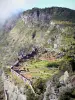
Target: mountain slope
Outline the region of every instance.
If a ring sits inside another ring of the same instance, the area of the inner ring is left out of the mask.
[[[73,65],[73,68],[74,68],[74,65],[75,63],[73,62],[75,58],[74,58],[74,48],[75,48],[75,11],[70,9],[67,9],[68,8],[52,7],[52,8],[45,8],[45,9],[33,8],[32,10],[28,10],[24,12],[21,14],[21,18],[18,19],[18,21],[16,22],[15,26],[10,30],[10,32],[8,32],[7,31],[4,34],[1,35],[1,37],[0,37],[0,60],[1,60],[1,64],[3,67],[11,66],[17,60],[18,56],[22,52],[23,54],[31,53],[32,50],[33,50],[33,48],[37,48],[39,52],[40,55],[42,55],[46,51],[46,52],[55,52],[57,54],[57,53],[65,53],[66,54],[66,58],[65,57],[63,62],[62,61],[59,67],[60,75],[57,75],[58,77],[56,77],[56,79],[54,79],[54,82],[52,81],[52,83],[51,83],[51,81],[49,82],[48,86],[50,86],[50,83],[52,84],[52,91],[54,91],[55,94],[54,88],[56,87],[56,85],[58,86],[60,84],[58,83],[59,79],[62,73],[62,72],[64,73],[64,71],[68,70],[67,71],[70,71],[72,66],[69,65]],[[74,74],[74,72],[71,72],[70,74]],[[46,90],[46,93],[48,93],[48,90]],[[38,66],[36,61],[36,65],[37,65],[36,68]],[[7,27],[5,29],[7,30],[8,28]],[[73,57],[73,59],[69,59]],[[49,89],[50,87],[47,87]],[[69,51],[71,51],[70,53]],[[54,83],[54,85],[52,83]],[[49,93],[49,95],[51,94]]]
[[[69,9],[56,7],[54,8],[37,9],[35,7],[34,9],[23,12],[20,19],[17,22],[14,28],[8,33],[3,35],[3,39],[0,42],[2,43],[0,43],[2,47],[1,56],[3,52],[3,55],[7,54],[6,55],[5,57],[2,57],[6,60],[4,61],[8,60],[7,62],[13,61],[17,56],[18,52],[20,52],[20,50],[22,50],[26,52],[29,50],[30,51],[31,51],[33,46],[34,47],[41,49],[46,49],[48,51],[53,51],[58,52],[62,49],[60,48],[64,48],[66,49],[70,45],[72,41],[74,41],[75,29],[74,23],[75,19],[74,20],[75,12],[74,10],[71,10]],[[26,49],[27,47],[28,49],[27,51]],[[66,13],[66,17],[65,15]]]

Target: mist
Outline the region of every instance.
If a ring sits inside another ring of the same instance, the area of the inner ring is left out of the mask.
[[[75,9],[75,1],[73,0],[0,0],[0,24],[5,22],[8,18],[14,15],[17,15],[22,12],[28,9],[30,9],[34,7],[44,8],[45,7],[50,7],[54,6],[65,7],[73,9]]]
[[[7,19],[13,15],[15,15],[19,14],[19,13],[31,8],[34,7],[37,0],[0,0],[0,23],[4,23],[6,20]]]

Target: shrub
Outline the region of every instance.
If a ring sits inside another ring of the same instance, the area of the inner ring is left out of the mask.
[[[69,61],[68,61],[64,59],[64,60],[61,61],[59,65],[59,70],[64,71],[69,70],[67,71],[72,71],[72,69]]]
[[[75,94],[73,94],[75,90],[75,89],[68,89],[68,92],[67,90],[62,92],[60,95],[59,100],[74,100],[75,98]]]
[[[27,100],[38,100],[38,95],[35,95],[29,87],[27,86],[25,90],[26,90],[26,92]]]
[[[60,66],[59,69],[62,70],[66,71],[64,70],[73,71],[74,73],[75,69],[75,44],[71,44],[71,46],[66,50],[65,55],[63,61],[60,62]]]
[[[11,73],[11,69],[10,68],[6,68],[5,66],[4,71],[7,76]]]
[[[48,62],[47,67],[51,68],[52,67],[58,68],[59,64],[56,62],[51,62],[53,63],[49,63]]]
[[[40,79],[37,79],[35,83],[33,85],[34,89],[37,94],[40,94],[44,92],[45,90],[45,80],[42,79],[42,78],[38,78]]]

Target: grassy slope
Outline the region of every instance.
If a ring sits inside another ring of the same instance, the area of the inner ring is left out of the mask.
[[[35,60],[31,61],[28,62],[28,66],[25,66],[25,64],[23,64],[23,68],[28,69],[30,71],[28,72],[32,77],[32,79],[36,79],[40,78],[47,79],[54,75],[54,74],[58,72],[58,68],[57,70],[55,66],[54,65],[52,69],[50,69],[46,66],[51,65],[55,63],[56,64],[58,63],[56,62],[42,61],[33,61]],[[26,73],[26,72],[25,71],[25,73]]]
[[[67,26],[65,21],[57,21],[53,20],[55,21],[52,20],[53,23],[54,21],[54,25],[51,24],[47,27],[43,27],[39,26],[31,27],[26,26],[21,18],[20,18],[13,29],[8,33],[3,34],[2,38],[0,42],[0,59],[4,59],[2,61],[4,65],[6,65],[8,61],[9,64],[12,64],[14,60],[15,61],[17,59],[17,55],[20,50],[25,50],[23,51],[27,52],[31,51],[31,47],[33,46],[42,47],[40,48],[45,48],[51,51],[53,50],[58,51],[60,51],[60,49],[66,47],[72,43],[70,42],[74,39],[73,38],[75,31],[75,27],[72,25],[67,24]],[[54,49],[54,44],[58,44],[58,45],[57,49]],[[34,39],[32,39],[32,35],[35,33],[36,34]],[[62,23],[60,26],[59,22]],[[69,36],[70,38],[67,37]],[[27,48],[29,49],[26,49]]]
[[[9,35],[5,37],[8,44],[6,49],[5,47],[4,53],[5,51],[7,52],[5,58],[6,62],[12,62],[16,60],[17,59],[17,55],[20,50],[24,50],[24,49],[28,48],[28,51],[26,49],[25,52],[28,52],[32,50],[31,49],[30,47],[38,45],[36,46],[44,48],[50,48],[50,52],[52,50],[54,50],[54,43],[58,43],[58,49],[56,50],[60,50],[62,48],[68,48],[69,44],[70,46],[71,44],[74,40],[73,38],[75,30],[74,31],[75,27],[71,25],[63,26],[63,21],[61,25],[60,25],[58,20],[57,22],[53,21],[57,24],[53,25],[52,25],[48,27],[29,27],[25,26],[24,21],[23,23],[22,19],[18,19],[20,20],[16,23],[16,26],[10,31],[11,32],[7,34]],[[52,76],[56,73],[58,73],[58,70],[54,69],[50,70],[46,67],[49,62],[45,61],[34,62],[33,60],[33,62],[28,64],[27,68],[28,68],[31,75],[34,79],[39,77],[45,79],[46,79]],[[32,39],[32,34],[35,33],[36,35],[34,39]],[[52,42],[48,43],[48,40],[52,40]],[[18,78],[14,78],[14,80],[16,79]],[[7,44],[3,45],[6,46],[6,45]],[[17,81],[16,83],[18,83]]]
[[[69,39],[68,41],[67,37],[69,34],[72,35],[74,34],[75,30],[74,31],[75,27],[71,26],[68,25],[64,27],[62,23],[62,25],[57,24],[59,25],[51,25],[48,27],[42,27],[44,28],[38,27],[29,27],[25,26],[24,22],[20,19],[17,23],[15,27],[12,29],[8,35],[7,37],[6,35],[6,40],[4,40],[7,45],[5,44],[4,46],[8,48],[5,48],[4,53],[6,50],[6,53],[8,50],[9,54],[8,53],[5,54],[8,56],[7,58],[9,59],[9,56],[11,60],[14,56],[14,59],[17,55],[17,51],[18,53],[21,49],[25,50],[25,48],[29,48],[29,52],[31,50],[30,47],[33,46],[37,46],[43,48],[49,48],[51,51],[55,49],[54,48],[54,44],[56,43],[58,44],[58,48],[54,50],[56,50],[60,50],[61,47],[65,47],[70,43],[68,43]],[[32,34],[35,33],[36,35],[34,39],[32,39]],[[47,42],[50,41],[49,43]],[[65,45],[66,42],[66,46]]]
[[[73,42],[74,44],[74,40],[75,41],[73,37],[74,37],[75,31],[75,27],[74,25],[75,23],[64,21],[57,20],[53,20],[51,21],[55,24],[51,24],[47,27],[37,27],[39,26],[31,27],[27,27],[22,20],[23,19],[19,19],[17,23],[16,24],[16,25],[9,33],[5,34],[4,33],[0,42],[0,58],[2,62],[3,66],[5,66],[7,64],[13,64],[13,62],[17,59],[17,55],[20,50],[25,50],[25,52],[27,52],[31,51],[31,47],[33,46],[37,46],[43,48],[49,49],[51,51],[56,50],[54,51],[59,51],[63,48],[67,49],[68,48],[72,45]],[[40,62],[36,62],[28,63],[30,64],[26,67],[29,69],[30,73],[31,74],[33,78],[37,78],[40,77],[44,79],[46,79],[52,76],[56,73],[58,73],[58,70],[54,69],[50,70],[46,67],[49,62],[45,61],[38,61]],[[16,76],[14,76],[14,80],[16,80],[16,84],[19,84],[19,78],[18,80]],[[56,49],[54,48],[54,44],[56,43],[58,44],[58,48]],[[34,39],[32,39],[32,36],[34,32],[36,35]],[[20,83],[22,83],[21,80]],[[27,48],[29,49],[26,49]]]

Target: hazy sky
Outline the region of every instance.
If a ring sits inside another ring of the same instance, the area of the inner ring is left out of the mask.
[[[73,9],[75,9],[75,0],[0,0],[0,21],[4,20],[10,16],[11,15],[15,13],[17,13],[21,11],[21,10],[25,10],[35,7],[43,8],[48,7],[57,6],[61,7],[65,7]]]
[[[75,0],[38,0],[38,2],[37,6],[42,7],[47,7],[45,6],[49,7],[54,6],[65,7],[73,9],[75,9]]]

